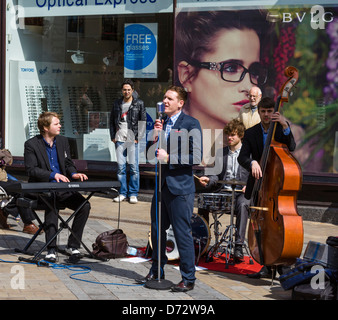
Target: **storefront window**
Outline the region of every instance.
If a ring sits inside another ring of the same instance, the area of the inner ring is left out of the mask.
[[[40,113],[47,110],[56,112],[61,115],[62,130],[61,134],[69,138],[72,154],[75,159],[110,161],[116,161],[114,146],[110,140],[109,127],[109,117],[113,101],[121,96],[121,83],[126,78],[132,78],[139,98],[143,100],[147,109],[147,125],[150,129],[156,116],[156,102],[161,100],[168,85],[172,84],[173,20],[172,10],[168,12],[158,13],[81,15],[77,16],[59,15],[39,17],[25,17],[18,20],[16,34],[12,36],[13,41],[8,45],[9,84],[8,89],[9,95],[7,111],[7,146],[15,156],[22,156],[25,141],[39,133],[37,126],[37,119]],[[137,51],[143,45],[153,46],[149,49],[149,54],[145,50]],[[131,43],[126,42],[126,33]],[[139,64],[132,65],[137,59]],[[126,56],[130,61],[127,65]],[[31,8],[27,7],[26,14]],[[144,59],[149,60],[142,64]],[[149,4],[157,2],[153,0]]]

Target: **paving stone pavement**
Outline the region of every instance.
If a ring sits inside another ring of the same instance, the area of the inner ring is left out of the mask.
[[[216,303],[227,300],[291,300],[291,292],[283,290],[276,279],[271,284],[271,279],[250,279],[244,275],[240,275],[207,270],[197,271],[195,289],[186,293],[175,293],[168,290],[157,290],[145,288],[144,286],[135,284],[134,279],[146,276],[150,267],[150,262],[132,263],[123,259],[112,259],[105,262],[84,257],[78,264],[71,266],[67,265],[67,257],[59,253],[57,264],[46,267],[20,262],[17,258],[22,257],[30,258],[30,256],[15,252],[15,248],[23,248],[31,236],[22,232],[22,224],[9,217],[8,221],[11,226],[10,230],[0,229],[0,300],[110,300],[123,301],[120,307],[131,301],[141,301],[150,303],[156,301],[181,301],[181,303],[204,302]],[[93,196],[91,200],[91,214],[86,226],[82,242],[90,249],[98,234],[104,231],[119,227],[126,233],[130,245],[136,247],[143,247],[147,245],[150,226],[150,202],[140,201],[136,204],[122,202],[120,206],[109,198],[97,197]],[[327,236],[338,234],[338,226],[333,224],[304,221],[304,250],[309,240],[325,243]],[[166,279],[175,283],[181,281],[179,270],[169,264],[165,267]],[[39,235],[31,247],[31,251],[37,252],[44,243],[44,235]],[[58,238],[58,245],[62,248],[65,244],[69,234],[68,230],[63,230]],[[229,224],[229,215],[224,215],[221,220],[222,228]],[[70,211],[66,210],[62,212],[65,217],[69,216]],[[82,252],[87,252],[82,248]]]

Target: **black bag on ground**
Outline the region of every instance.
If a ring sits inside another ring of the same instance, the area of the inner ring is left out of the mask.
[[[329,236],[326,241],[326,245],[327,244],[331,246],[336,247],[338,248],[338,237],[334,236]]]
[[[128,241],[126,236],[121,229],[114,229],[102,233],[97,236],[95,243],[92,244],[93,249],[92,254],[98,257],[107,259],[116,258],[120,258],[126,256],[127,254]]]

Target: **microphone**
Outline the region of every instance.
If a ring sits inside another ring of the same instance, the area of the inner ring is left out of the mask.
[[[159,120],[162,120],[164,115],[164,103],[162,102],[157,102],[157,111]]]

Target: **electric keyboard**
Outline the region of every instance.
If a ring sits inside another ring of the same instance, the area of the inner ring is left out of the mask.
[[[120,188],[120,182],[116,181],[81,181],[79,182],[31,182],[29,183],[25,182],[3,183],[1,185],[6,191],[8,193],[42,193],[56,191],[54,192],[77,191],[84,191],[93,192],[108,191],[114,188]]]

